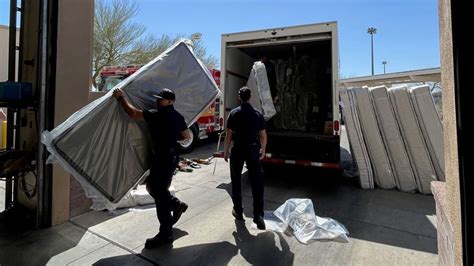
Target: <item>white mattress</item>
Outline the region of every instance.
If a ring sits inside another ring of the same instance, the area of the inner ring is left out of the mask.
[[[387,90],[385,86],[381,86],[377,87],[369,88],[370,95],[375,112],[382,139],[384,143],[390,163],[392,167],[394,179],[398,189],[404,192],[416,192],[417,188],[413,171],[399,128],[394,112],[391,105]]]
[[[422,193],[428,194],[431,193],[430,183],[437,180],[435,171],[432,165],[428,149],[426,147],[416,116],[415,112],[410,99],[410,95],[406,87],[393,88],[388,91],[393,109],[398,122],[399,128],[405,144],[410,161],[413,167],[418,190]]]
[[[352,93],[357,102],[356,107],[362,131],[374,174],[374,180],[378,187],[385,189],[392,189],[396,187],[393,174],[390,163],[389,158],[380,134],[374,110],[369,95],[368,88],[351,88],[348,93]]]
[[[265,66],[262,62],[258,61],[254,63],[254,64],[250,74],[247,83],[247,87],[252,91],[252,96],[248,102],[256,109],[261,112],[265,120],[269,120],[271,118],[276,114],[276,110],[274,106],[267,77]]]
[[[444,167],[443,127],[436,109],[434,103],[429,87],[426,85],[414,87],[409,89],[410,94],[415,113],[428,150],[431,158],[431,161],[435,169],[438,180],[445,181]]]
[[[341,100],[343,101],[344,107],[343,111],[345,120],[346,128],[351,149],[356,161],[359,172],[359,176],[361,187],[365,189],[374,189],[374,181],[371,163],[369,157],[363,135],[360,126],[359,119],[352,93],[350,93],[348,89],[341,89],[340,94]]]
[[[80,182],[88,197],[97,197],[115,203],[122,199],[130,189],[136,185],[150,167],[151,159],[151,136],[145,121],[135,121],[130,118],[109,91],[107,94],[82,108],[50,132],[43,132],[43,142],[57,162]],[[147,110],[156,108],[156,99],[152,96],[164,88],[173,89],[176,94],[175,107],[184,117],[188,126],[194,123],[202,112],[213,102],[220,92],[208,70],[199,60],[185,41],[180,41],[115,87],[122,89],[127,98],[133,105],[141,110]]]

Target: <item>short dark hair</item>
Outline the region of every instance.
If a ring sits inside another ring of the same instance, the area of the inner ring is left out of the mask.
[[[250,99],[251,95],[251,90],[246,86],[244,86],[240,88],[238,93],[240,98],[243,102],[247,102]]]

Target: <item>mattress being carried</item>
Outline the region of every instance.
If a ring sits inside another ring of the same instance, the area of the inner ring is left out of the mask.
[[[252,94],[249,103],[257,110],[261,112],[265,120],[269,120],[271,118],[276,114],[276,110],[274,106],[269,85],[266,71],[265,66],[261,61],[255,62],[251,71],[246,86],[251,90]]]
[[[425,194],[431,194],[430,183],[437,180],[435,170],[431,162],[431,159],[422,134],[410,97],[410,94],[405,85],[404,87],[393,88],[388,91],[393,109],[404,141],[411,164],[413,168],[418,191]]]
[[[82,185],[88,197],[103,197],[111,202],[116,203],[132,188],[137,184],[150,167],[151,145],[150,133],[144,121],[135,121],[130,118],[119,104],[112,96],[112,89],[107,94],[82,108],[50,132],[44,131],[42,141],[52,155],[53,159],[75,177]],[[177,43],[115,87],[122,89],[129,102],[140,110],[156,109],[156,101],[153,95],[158,93],[162,88],[168,88],[174,91],[176,95],[175,109],[183,115],[188,126],[194,123],[198,117],[220,94],[219,90],[208,70],[196,56],[184,40]]]
[[[398,189],[405,192],[416,192],[417,188],[413,171],[399,128],[388,94],[387,90],[385,86],[377,86],[369,89],[370,94],[382,139],[385,146],[390,163],[392,167],[394,177]]]

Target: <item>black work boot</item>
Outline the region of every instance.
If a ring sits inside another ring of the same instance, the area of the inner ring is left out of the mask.
[[[232,214],[235,218],[235,219],[240,221],[244,221],[243,215],[243,211],[236,211],[234,207],[232,210]]]
[[[173,234],[172,233],[168,234],[158,233],[155,237],[147,239],[145,243],[145,248],[148,249],[155,248],[166,245],[172,244],[174,240]]]
[[[256,216],[258,217],[254,217],[253,221],[257,226],[257,228],[261,230],[265,230],[266,228],[264,221],[262,216]]]
[[[182,202],[181,202],[179,206],[174,210],[173,209],[173,214],[171,220],[172,225],[176,224],[176,223],[180,218],[182,214],[183,213],[187,210],[188,206],[186,203]]]

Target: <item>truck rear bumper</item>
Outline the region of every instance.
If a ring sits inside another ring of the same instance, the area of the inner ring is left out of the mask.
[[[294,161],[306,165],[327,165],[334,167],[340,163],[340,137],[335,135],[322,135],[303,133],[282,132],[282,134],[276,134],[269,131],[266,151],[270,159],[279,159],[290,162]]]
[[[308,167],[315,167],[331,169],[340,169],[340,163],[323,162],[319,162],[304,160],[292,160],[277,158],[273,158],[272,154],[267,153],[263,159],[262,160],[263,163],[279,164],[283,164],[296,165]]]

